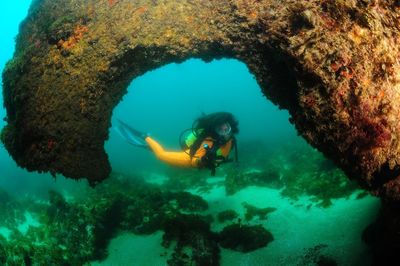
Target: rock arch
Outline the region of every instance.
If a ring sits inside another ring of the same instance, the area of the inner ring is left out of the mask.
[[[192,0],[175,1],[169,0],[35,0],[26,19],[21,25],[14,57],[7,65],[3,73],[4,103],[7,110],[7,125],[2,132],[2,142],[19,165],[30,170],[59,173],[72,178],[87,178],[93,182],[107,177],[111,169],[103,145],[108,136],[111,113],[123,96],[130,81],[145,72],[172,62],[181,62],[191,57],[200,58],[206,61],[222,57],[235,58],[244,62],[255,76],[266,97],[282,108],[288,109],[299,133],[312,145],[321,151],[365,187],[375,193],[391,199],[398,200],[400,185],[400,133],[399,114],[400,110],[399,63],[399,1],[342,1],[328,0],[322,1],[228,0],[214,1]]]

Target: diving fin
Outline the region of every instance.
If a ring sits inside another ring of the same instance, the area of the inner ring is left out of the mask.
[[[122,121],[118,119],[118,124],[116,127],[116,131],[130,144],[134,146],[145,148],[149,148],[147,143],[145,139],[148,135],[148,134],[140,132],[132,128],[128,125]]]

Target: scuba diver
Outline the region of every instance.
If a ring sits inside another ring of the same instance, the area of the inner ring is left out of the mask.
[[[238,162],[238,156],[237,145],[235,136],[239,131],[238,126],[238,122],[231,113],[225,112],[217,112],[206,115],[204,114],[193,122],[192,128],[183,131],[179,139],[181,145],[182,151],[167,151],[155,140],[147,134],[138,131],[132,128],[123,122],[118,120],[117,130],[124,139],[132,145],[152,150],[156,156],[160,160],[172,166],[200,168],[207,168],[211,170],[211,175],[215,176],[215,169],[222,163],[232,162],[233,160],[229,158],[230,152],[234,147],[235,153],[235,162]]]

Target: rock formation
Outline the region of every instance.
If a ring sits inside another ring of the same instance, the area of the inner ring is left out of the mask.
[[[344,170],[350,178],[357,179],[363,187],[388,200],[400,200],[400,76],[399,59],[400,0],[319,0],[304,1],[292,0],[222,0],[216,1],[194,0],[34,0],[26,20],[21,25],[14,56],[3,72],[4,103],[7,110],[7,126],[3,129],[1,138],[8,151],[19,165],[29,170],[57,173],[73,178],[86,178],[93,182],[106,178],[111,170],[103,145],[108,136],[112,111],[121,99],[132,80],[148,71],[173,62],[181,62],[190,58],[200,58],[206,61],[218,58],[235,58],[245,63],[253,74],[266,97],[281,108],[288,109],[299,134]]]

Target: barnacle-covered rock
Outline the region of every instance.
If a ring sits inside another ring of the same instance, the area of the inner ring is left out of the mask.
[[[72,178],[86,178],[93,182],[106,178],[111,170],[103,145],[108,136],[112,111],[121,99],[132,79],[148,71],[172,62],[179,62],[192,57],[201,58],[206,61],[224,57],[237,59],[245,63],[254,75],[264,94],[274,103],[290,112],[291,118],[301,136],[331,159],[367,189],[390,200],[400,200],[400,116],[399,17],[399,5],[397,0],[309,1],[288,0],[280,1],[231,0],[209,1],[191,0],[183,1],[121,0],[117,1],[51,0],[35,0],[32,5],[27,18],[21,25],[14,56],[3,72],[4,103],[7,110],[7,124],[0,137],[17,164],[30,170],[59,173]]]

